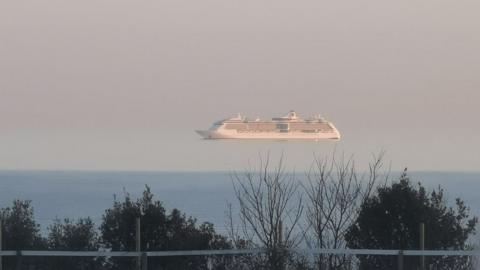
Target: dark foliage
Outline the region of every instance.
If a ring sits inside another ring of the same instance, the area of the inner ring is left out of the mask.
[[[405,170],[398,182],[391,185],[378,188],[376,195],[368,197],[362,205],[356,222],[349,228],[346,238],[349,248],[378,249],[419,249],[419,224],[424,222],[426,231],[425,244],[425,249],[466,249],[469,236],[475,232],[475,227],[478,221],[476,217],[469,218],[469,211],[462,200],[456,199],[456,207],[447,207],[444,197],[444,191],[440,188],[427,194],[424,187],[420,185],[416,188],[411,184]],[[396,269],[397,265],[396,258],[377,256],[359,256],[361,269]],[[471,266],[467,258],[457,258],[453,259],[445,258],[427,258],[427,263],[431,269],[467,269]],[[419,258],[411,257],[405,257],[405,269],[417,269],[419,262]]]
[[[3,241],[2,246],[4,250],[41,250],[46,249],[46,244],[40,234],[40,226],[35,221],[33,208],[30,201],[14,200],[12,206],[10,207],[0,209],[0,220],[2,223],[2,239]],[[33,265],[42,265],[43,261],[36,258],[24,258],[18,259],[14,257],[6,257],[3,259],[4,269],[14,269],[19,264],[26,266]]]
[[[105,245],[113,250],[135,251],[135,219],[140,216],[141,224],[141,251],[178,250],[190,250],[223,249],[230,248],[230,244],[221,236],[216,233],[211,223],[204,223],[198,226],[195,219],[186,216],[176,209],[167,214],[160,201],[154,201],[152,193],[147,185],[142,197],[135,201],[127,194],[122,202],[115,200],[112,208],[106,210],[101,227],[102,240]],[[149,269],[206,269],[208,260],[201,256],[191,256],[188,257],[148,258]],[[134,269],[135,260],[127,258],[114,258],[110,261],[112,269]],[[223,263],[216,260],[215,265],[219,269]]]
[[[95,251],[99,249],[98,236],[94,224],[90,218],[82,218],[84,219],[79,219],[75,222],[69,219],[66,219],[62,221],[56,219],[55,223],[48,228],[49,233],[48,236],[47,241],[49,249],[53,250],[80,251]],[[56,257],[48,259],[48,269],[55,270],[69,269],[74,270],[97,269],[101,269],[103,260],[102,258],[83,257]]]
[[[75,221],[67,219],[62,221],[56,220],[48,229],[48,234],[46,238],[42,238],[39,226],[35,221],[30,201],[15,200],[12,207],[0,209],[0,217],[3,227],[3,250],[43,250],[94,251],[105,247],[113,250],[130,251],[135,250],[135,220],[137,216],[141,218],[142,251],[165,250],[191,250],[214,249],[227,249],[232,247],[225,238],[216,233],[211,223],[198,224],[194,218],[188,217],[175,208],[168,214],[159,201],[154,201],[148,186],[140,199],[133,201],[128,194],[122,202],[115,200],[112,208],[106,210],[101,228],[102,235],[98,235],[95,225],[90,218],[79,219]],[[81,257],[12,257],[3,258],[4,269],[30,269],[34,270],[53,269],[80,269],[84,270],[93,269],[134,269],[135,258],[116,258],[107,261],[103,258]],[[187,257],[149,258],[149,269],[206,269],[209,264],[215,269],[225,269],[226,265],[231,262],[231,258],[216,257],[212,258],[191,256]]]
[[[12,206],[0,210],[0,218],[3,222],[3,248],[11,250],[30,250],[38,248],[44,248],[45,244],[42,240],[40,233],[40,226],[35,221],[33,208],[30,201],[14,200]]]

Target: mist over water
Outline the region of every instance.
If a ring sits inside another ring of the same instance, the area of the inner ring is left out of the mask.
[[[221,0],[191,1],[158,1],[94,0],[74,1],[45,0],[26,4],[22,1],[1,1],[0,25],[0,169],[31,170],[230,170],[264,149],[285,150],[291,159],[309,164],[312,151],[331,151],[332,143],[303,144],[277,143],[254,144],[212,143],[200,141],[194,130],[207,128],[215,121],[240,113],[265,119],[282,115],[293,108],[303,117],[319,114],[332,121],[342,134],[342,140],[337,143],[339,150],[369,158],[369,153],[384,149],[397,160],[413,165],[415,170],[479,170],[479,147],[480,127],[478,123],[480,91],[479,17],[480,1],[414,0],[398,1],[263,1],[245,0],[234,4]]]

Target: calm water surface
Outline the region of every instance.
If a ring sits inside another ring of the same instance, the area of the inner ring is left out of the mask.
[[[167,209],[177,208],[201,221],[209,221],[215,224],[217,230],[223,231],[225,227],[225,213],[227,201],[235,203],[231,179],[228,172],[115,172],[111,171],[93,172],[61,171],[0,171],[0,207],[10,206],[13,199],[27,199],[33,201],[36,219],[41,225],[43,231],[56,218],[66,218],[91,217],[96,224],[100,224],[102,215],[107,208],[111,207],[115,196],[122,199],[126,191],[135,197],[140,196],[146,185],[150,186],[155,198],[161,201]],[[472,211],[475,215],[480,216],[480,172],[410,172],[411,179],[415,182],[419,181],[429,189],[441,186],[446,190],[449,202],[453,202],[455,197],[461,197],[470,206]],[[398,173],[392,173],[392,178],[398,177]]]

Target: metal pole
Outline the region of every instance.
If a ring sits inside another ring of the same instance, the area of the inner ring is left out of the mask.
[[[140,227],[140,217],[136,218],[136,234],[135,243],[136,243],[135,247],[136,247],[135,251],[139,253],[139,255],[137,258],[136,264],[136,268],[137,270],[141,270],[141,262],[142,254],[140,254],[141,250]]]
[[[397,261],[398,265],[397,270],[402,270],[404,269],[403,265],[404,266],[403,250],[400,250],[398,254]]]
[[[420,250],[424,250],[425,248],[425,225],[422,221],[422,223],[420,223],[420,231],[419,229],[420,237]],[[421,270],[425,270],[425,257],[423,254],[420,258],[420,268]]]

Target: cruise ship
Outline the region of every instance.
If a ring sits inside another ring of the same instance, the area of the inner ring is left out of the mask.
[[[319,116],[303,119],[299,117],[295,111],[290,111],[286,116],[273,118],[272,120],[250,119],[241,116],[240,114],[236,117],[215,122],[209,130],[196,130],[197,133],[205,139],[256,139],[303,140],[340,139],[340,134],[333,124]]]

